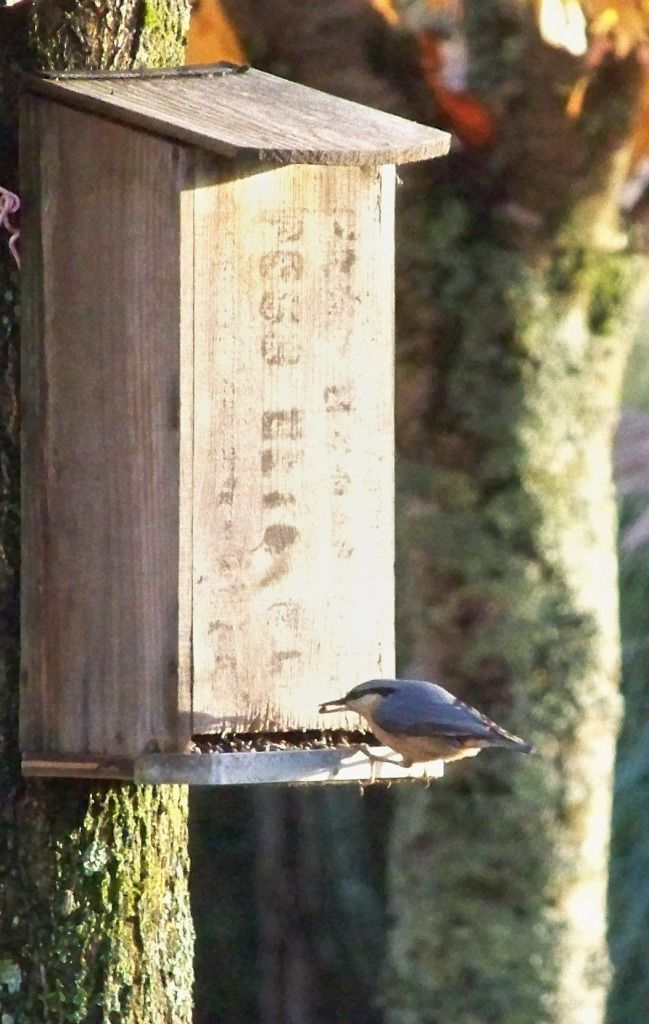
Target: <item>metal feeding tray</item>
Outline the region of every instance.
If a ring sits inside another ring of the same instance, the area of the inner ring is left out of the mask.
[[[135,782],[152,784],[171,783],[202,785],[316,784],[320,783],[385,782],[409,779],[427,780],[442,777],[444,769],[443,762],[437,761],[405,767],[401,767],[399,755],[385,747],[376,746],[372,736],[364,733],[320,732],[313,730],[280,737],[271,734],[195,738],[195,749],[186,753],[150,753],[135,760],[134,767]],[[378,761],[368,757],[367,749],[380,758],[390,758],[390,761]]]

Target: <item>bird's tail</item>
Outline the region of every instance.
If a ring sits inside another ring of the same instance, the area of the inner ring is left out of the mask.
[[[494,724],[493,725],[493,734],[491,740],[492,745],[506,747],[527,754],[532,754],[536,752],[534,747],[519,737]]]

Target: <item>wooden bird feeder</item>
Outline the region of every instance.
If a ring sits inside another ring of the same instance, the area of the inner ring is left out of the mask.
[[[318,705],[368,678],[393,675],[393,220],[395,164],[440,156],[449,147],[446,134],[252,70],[216,68],[29,79],[22,100],[21,158],[24,207],[22,242],[24,280],[22,674],[21,735],[24,771],[29,774],[134,778],[139,781],[205,783],[339,781],[369,778],[369,759],[353,744],[356,715],[319,716]],[[377,776],[402,777],[413,773],[381,763]]]

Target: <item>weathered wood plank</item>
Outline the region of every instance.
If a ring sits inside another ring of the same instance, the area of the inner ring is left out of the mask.
[[[451,142],[449,134],[252,69],[245,73],[209,79],[192,78],[136,79],[131,78],[59,80],[29,79],[29,88],[66,104],[100,114],[228,156],[252,157],[256,160],[286,163],[381,165],[417,161],[445,155]]]
[[[72,777],[83,778],[134,780],[134,761],[129,758],[121,758],[81,756],[70,755],[25,753],[22,758],[21,770],[24,776],[31,777],[66,778]]]
[[[322,726],[317,704],[367,678],[394,674],[393,630],[393,169],[288,167],[228,179],[224,166],[206,161],[195,194],[195,381],[193,547],[194,732],[248,731]],[[350,718],[328,719],[328,728],[350,722]]]
[[[39,143],[29,147],[24,167],[27,182],[26,229],[30,245],[41,239],[42,266],[31,259],[24,338],[23,561],[24,566],[22,749],[117,755],[138,754],[151,739],[177,749],[189,727],[179,721],[178,697],[179,433],[179,190],[186,154],[174,144],[34,97],[25,98],[28,133]]]

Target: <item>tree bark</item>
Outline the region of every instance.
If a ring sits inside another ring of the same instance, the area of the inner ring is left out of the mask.
[[[493,151],[456,154],[425,209],[415,204],[409,212],[410,228],[422,241],[401,274],[416,274],[431,303],[429,319],[405,316],[397,401],[400,440],[401,668],[411,674],[441,679],[455,692],[535,743],[539,754],[524,761],[496,751],[448,768],[446,780],[429,791],[400,791],[391,845],[389,875],[393,920],[384,997],[388,1024],[596,1024],[604,1019],[609,970],[606,943],[606,884],[614,748],[620,713],[614,494],[611,479],[611,448],[636,287],[646,268],[626,255],[614,214],[637,83],[633,62],[609,62],[593,78],[582,119],[567,118],[564,101],[580,71],[574,59],[543,44],[535,31],[533,5],[474,0],[464,5],[474,89],[503,106],[499,141]]]
[[[19,484],[17,394],[19,276],[1,238],[0,243],[0,467],[0,592],[2,651],[0,698],[0,804],[3,824],[0,833],[0,1004],[3,1020],[28,1021],[32,1024],[89,1024],[116,1020],[126,1024],[188,1024],[192,1015],[192,925],[189,911],[186,790],[180,787],[149,788],[81,782],[26,782],[21,778],[17,742],[18,660]],[[17,191],[16,81],[10,66],[76,68],[182,63],[182,44],[187,9],[184,0],[52,2],[42,1],[0,11],[0,183]]]
[[[255,794],[257,904],[259,919],[260,976],[260,1024],[378,1024],[380,1015],[375,988],[384,950],[385,913],[376,876],[381,854],[370,850],[369,815],[382,813],[381,792],[364,795],[356,788],[344,786],[261,791]]]

